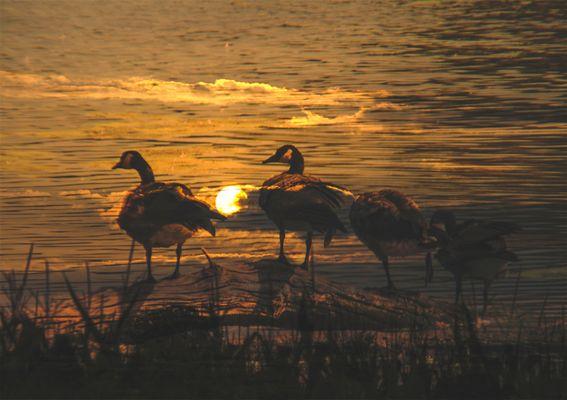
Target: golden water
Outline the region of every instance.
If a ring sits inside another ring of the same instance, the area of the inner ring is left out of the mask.
[[[260,164],[282,143],[293,143],[304,152],[307,172],[359,192],[393,186],[414,197],[428,216],[435,207],[452,207],[460,216],[515,221],[525,230],[508,242],[522,260],[511,265],[512,271],[523,271],[518,300],[528,309],[536,309],[548,295],[548,308],[558,311],[566,299],[567,116],[565,101],[567,85],[565,27],[566,8],[561,1],[513,2],[484,1],[438,2],[434,1],[288,2],[165,2],[124,0],[114,1],[0,2],[1,187],[1,269],[21,269],[29,242],[37,245],[33,269],[42,269],[41,258],[48,258],[53,269],[78,268],[88,260],[105,284],[118,281],[128,255],[129,239],[112,224],[123,192],[136,184],[138,177],[130,171],[109,170],[124,149],[141,150],[159,179],[181,181],[214,204],[217,192],[228,185],[244,185],[249,197],[241,210],[219,225],[216,239],[204,235],[186,244],[183,269],[195,268],[206,263],[198,248],[203,246],[222,263],[274,256],[277,248],[277,233],[258,207],[255,187],[282,168]],[[384,285],[384,273],[371,253],[351,234],[339,236],[327,250],[317,240],[315,251],[318,273],[334,280],[362,287]],[[392,262],[393,277],[398,286],[446,298],[453,293],[449,274],[438,268],[433,287],[423,289],[423,260],[412,257]],[[496,302],[509,302],[515,283],[514,276],[498,280],[492,291]],[[174,250],[157,250],[155,255],[157,275],[171,272]],[[293,259],[299,261],[304,244],[292,235],[287,246]],[[136,272],[143,272],[142,251],[135,254]]]

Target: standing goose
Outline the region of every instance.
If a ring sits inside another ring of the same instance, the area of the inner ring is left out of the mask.
[[[394,285],[389,272],[389,256],[405,256],[423,252],[435,246],[435,242],[427,236],[427,224],[416,202],[409,197],[398,191],[390,189],[384,189],[379,191],[364,193],[358,196],[352,204],[349,217],[354,231],[357,236],[376,256],[383,263],[389,288],[393,289]],[[431,257],[428,253],[426,259],[427,271],[431,270]]]
[[[298,149],[292,145],[283,145],[271,156],[262,163],[280,163],[289,164],[289,170],[273,177],[264,182],[260,190],[259,205],[278,228],[280,241],[278,261],[290,265],[284,253],[284,244],[286,231],[299,231],[306,232],[306,252],[304,261],[301,267],[307,270],[310,259],[313,232],[325,233],[324,245],[326,248],[330,244],[335,232],[339,230],[346,233],[346,229],[335,212],[342,204],[344,195],[351,192],[337,186],[323,182],[317,178],[304,175],[304,158]]]
[[[157,247],[169,247],[175,244],[177,257],[175,270],[171,277],[178,277],[183,243],[189,238],[201,227],[215,237],[216,230],[210,219],[225,220],[226,217],[217,212],[207,203],[196,198],[188,187],[179,183],[170,183],[156,182],[151,168],[138,151],[125,151],[112,169],[136,169],[141,179],[140,185],[128,193],[124,199],[122,208],[118,218],[118,224],[132,239],[144,246],[146,252],[147,274],[147,281],[155,281],[151,268],[152,248]]]
[[[517,224],[505,222],[488,222],[470,219],[458,225],[453,212],[446,210],[438,210],[432,216],[430,222],[430,233],[439,239],[440,247],[435,256],[444,268],[453,274],[455,281],[455,303],[458,303],[462,292],[462,282],[463,278],[482,280],[484,284],[483,297],[483,313],[487,307],[489,287],[495,278],[506,270],[509,262],[519,260],[514,253],[507,250],[507,246],[504,236],[517,232],[521,229]]]

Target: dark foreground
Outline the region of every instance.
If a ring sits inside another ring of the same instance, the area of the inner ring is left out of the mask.
[[[528,327],[508,325],[489,331],[480,329],[474,309],[465,307],[451,311],[398,295],[387,296],[355,295],[338,286],[320,280],[315,291],[308,284],[308,274],[291,272],[274,291],[275,283],[282,282],[282,274],[268,274],[270,266],[262,264],[227,270],[211,262],[210,268],[172,283],[165,281],[151,287],[138,283],[117,291],[118,302],[109,296],[84,295],[65,279],[68,292],[65,299],[50,298],[48,289],[43,296],[26,290],[27,268],[21,280],[11,273],[4,275],[6,306],[0,309],[0,398],[405,398],[443,399],[448,398],[567,398],[567,345],[564,319],[549,322],[541,315],[537,323]],[[167,291],[182,285],[191,302],[174,304],[169,300],[160,305],[157,300]],[[348,314],[362,313],[362,319],[342,318]],[[234,318],[236,311],[247,318],[242,319]],[[46,271],[46,287],[52,281]],[[259,321],[250,315],[263,315]],[[262,321],[262,327],[249,322]]]
[[[566,350],[564,337],[543,337],[539,345],[522,341],[491,346],[481,343],[464,320],[448,340],[432,339],[414,332],[408,336],[394,335],[390,341],[381,344],[373,333],[337,332],[327,331],[317,341],[309,330],[296,330],[291,339],[281,343],[275,335],[248,332],[241,342],[232,342],[222,329],[203,330],[196,329],[172,336],[152,339],[130,346],[91,343],[85,335],[57,334],[51,341],[45,338],[41,329],[24,320],[16,337],[12,338],[6,327],[2,327],[2,343],[0,397],[5,398],[552,398],[563,398],[567,392]],[[561,339],[554,344],[551,339]]]

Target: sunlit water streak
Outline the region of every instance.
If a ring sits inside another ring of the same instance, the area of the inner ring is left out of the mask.
[[[35,242],[38,255],[32,268],[42,269],[41,258],[49,258],[53,268],[76,268],[88,259],[99,272],[123,271],[130,240],[112,224],[122,195],[138,181],[134,174],[109,170],[124,149],[138,149],[148,159],[159,179],[181,181],[213,205],[220,188],[241,184],[250,198],[228,221],[218,224],[217,239],[202,235],[188,243],[183,268],[193,268],[205,262],[197,249],[204,246],[223,263],[264,258],[276,254],[277,233],[258,207],[255,187],[282,168],[260,164],[279,144],[292,142],[305,153],[307,172],[359,192],[394,186],[414,197],[429,215],[434,207],[453,207],[462,218],[478,217],[515,221],[524,227],[523,233],[510,239],[510,246],[522,259],[511,268],[522,273],[519,301],[528,310],[537,310],[547,294],[549,310],[558,312],[566,299],[567,153],[565,93],[567,89],[565,27],[558,22],[566,17],[562,2],[523,3],[470,1],[453,4],[430,2],[380,2],[287,4],[169,2],[164,5],[127,1],[99,3],[85,1],[68,3],[1,3],[2,50],[0,54],[1,182],[0,199],[2,268],[21,268],[29,242]],[[384,275],[371,254],[351,234],[339,236],[328,250],[316,242],[315,255],[320,275],[360,287],[384,285]],[[438,268],[432,288],[423,289],[423,260],[412,257],[393,261],[393,276],[401,287],[447,298],[453,293],[449,274]],[[498,280],[493,289],[496,303],[511,300],[515,277]],[[156,255],[157,272],[168,273],[173,267],[174,250],[159,250]],[[294,260],[299,260],[304,247],[300,239],[291,236],[287,247]],[[142,253],[137,250],[135,271],[143,272]],[[118,282],[117,275],[99,274],[104,283]]]

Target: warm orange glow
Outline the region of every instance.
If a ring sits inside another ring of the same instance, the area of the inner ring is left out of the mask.
[[[233,185],[222,188],[217,194],[215,202],[216,208],[222,213],[226,215],[230,215],[235,213],[239,211],[242,207],[242,202],[249,197],[240,185]]]

